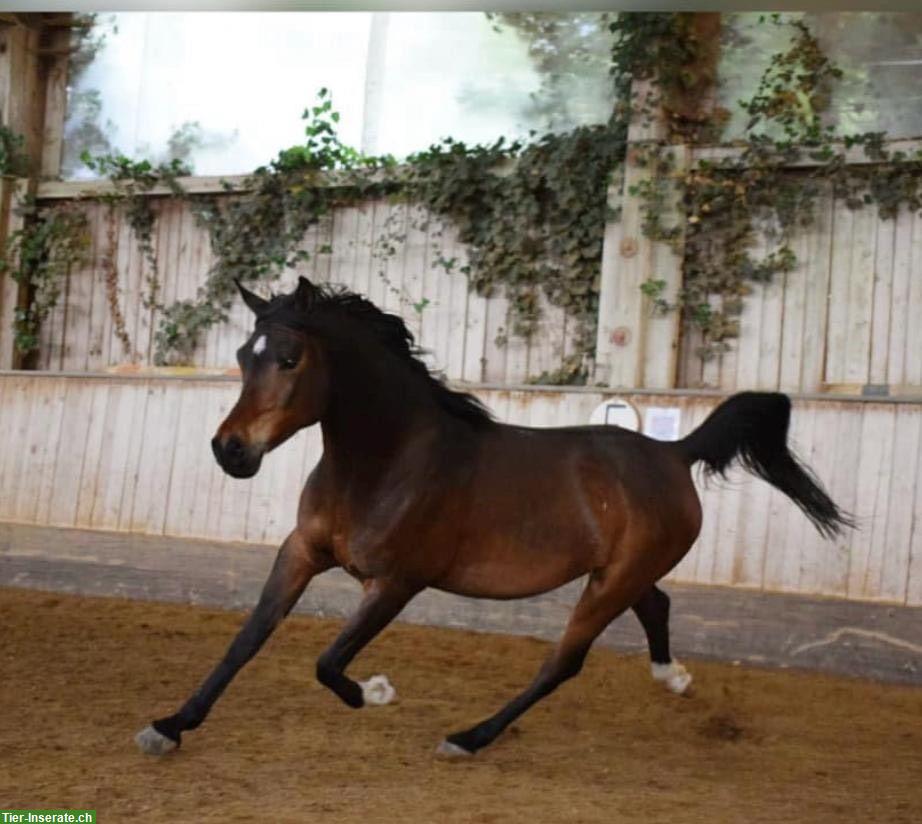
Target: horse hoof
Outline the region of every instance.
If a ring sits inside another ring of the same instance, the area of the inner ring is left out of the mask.
[[[451,742],[446,739],[440,742],[436,749],[436,755],[454,759],[469,757],[473,756],[473,753],[456,744]]]
[[[137,733],[134,739],[136,744],[143,753],[151,755],[161,756],[177,748],[178,744],[149,725]]]
[[[390,683],[387,677],[383,675],[374,675],[366,681],[360,683],[363,698],[365,705],[385,705],[393,702],[396,697],[396,690]]]
[[[661,683],[670,691],[678,695],[691,696],[692,675],[678,661],[674,660],[668,664],[652,663],[651,668],[652,676],[656,681]]]

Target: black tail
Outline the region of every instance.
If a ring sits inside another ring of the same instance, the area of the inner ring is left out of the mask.
[[[765,480],[785,494],[797,504],[824,537],[831,538],[841,533],[844,527],[854,527],[853,519],[832,501],[812,472],[791,453],[787,445],[791,406],[788,396],[778,393],[745,392],[734,395],[717,407],[704,423],[677,444],[690,466],[700,460],[706,464],[706,473],[723,475],[735,459],[747,470]]]

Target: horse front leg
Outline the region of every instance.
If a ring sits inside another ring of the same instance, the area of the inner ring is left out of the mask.
[[[333,644],[319,656],[316,666],[316,675],[320,683],[332,690],[344,703],[353,708],[360,708],[367,704],[387,704],[397,695],[385,676],[377,675],[364,682],[356,682],[345,675],[345,670],[356,655],[394,619],[409,601],[421,588],[397,581],[374,579],[366,583],[365,594],[358,610],[349,620]]]
[[[282,545],[255,608],[230,645],[223,658],[199,688],[174,715],[158,719],[137,734],[135,740],[140,749],[147,754],[161,755],[180,746],[182,732],[196,728],[205,720],[211,708],[238,672],[259,650],[280,622],[291,610],[311,579],[334,564],[324,556],[316,552],[299,533],[293,532]]]

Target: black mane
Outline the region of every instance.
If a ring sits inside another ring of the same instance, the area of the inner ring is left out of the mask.
[[[474,395],[450,389],[441,378],[433,374],[420,358],[424,351],[415,344],[414,336],[400,316],[382,311],[366,298],[343,287],[330,284],[303,286],[308,282],[302,279],[302,284],[295,293],[273,296],[258,316],[258,320],[271,320],[295,329],[310,330],[312,320],[328,317],[346,317],[358,322],[371,333],[373,338],[403,362],[416,374],[424,380],[441,408],[448,413],[476,427],[480,427],[493,421],[492,415]]]

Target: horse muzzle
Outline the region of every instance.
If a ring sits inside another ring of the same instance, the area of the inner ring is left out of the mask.
[[[212,439],[212,449],[218,463],[225,472],[233,477],[243,479],[253,477],[259,470],[264,450],[259,447],[244,444],[237,436],[232,435],[223,439],[218,436]]]

